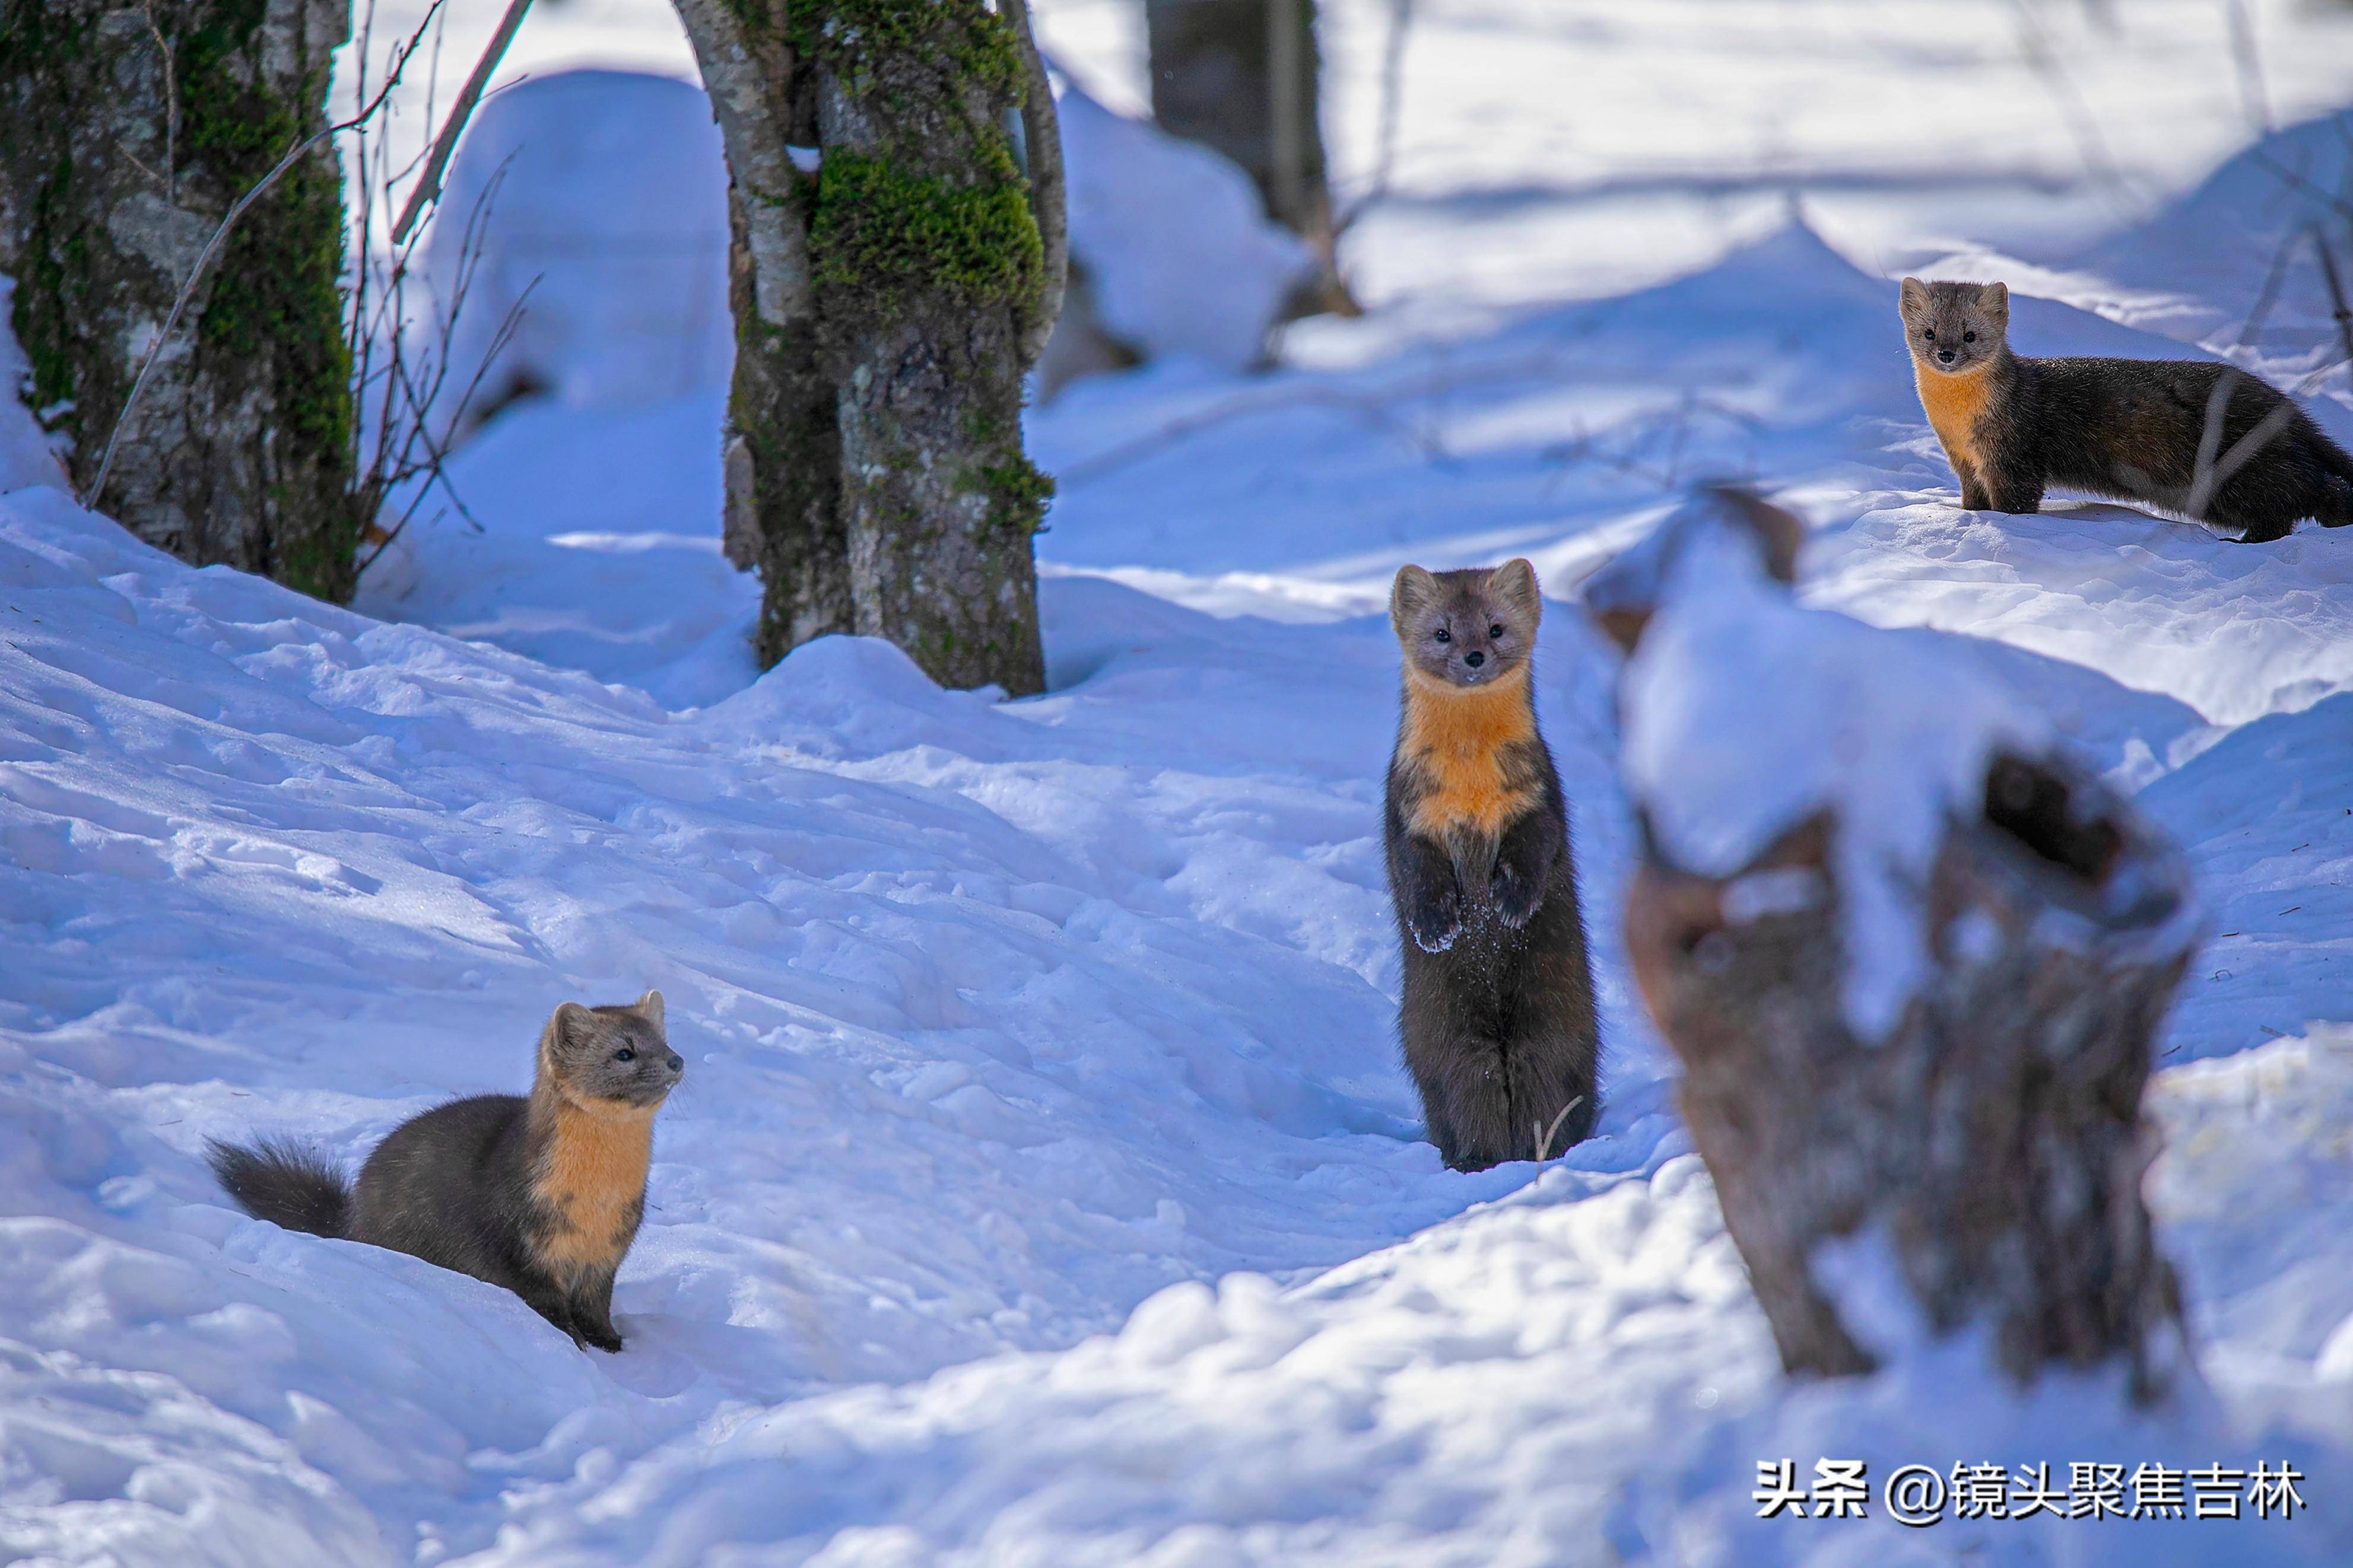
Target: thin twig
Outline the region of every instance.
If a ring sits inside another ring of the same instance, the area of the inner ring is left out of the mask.
[[[395,245],[406,241],[409,232],[429,201],[437,200],[448,162],[465,125],[526,14],[532,0],[513,0],[451,110],[448,121],[434,143],[422,176],[413,189],[401,215],[390,234]]]
[[[111,433],[94,478],[80,503],[87,509],[97,509],[120,441],[162,352],[193,297],[196,285],[238,218],[287,172],[319,145],[365,122],[376,113],[399,81],[400,74],[423,37],[422,25],[395,64],[376,96],[351,120],[334,123],[299,142],[258,183],[230,207],[190,270],[162,328],[153,338]],[[427,26],[440,7],[441,0],[435,0],[425,19]]]
[[[159,49],[164,72],[166,104],[165,130],[166,144],[163,178],[167,202],[176,206],[176,139],[180,118],[174,56],[155,18],[153,0],[145,0],[144,12],[150,35]]]
[[[2226,452],[2217,458],[2226,414],[2240,373],[2227,369],[2218,379],[2208,404],[2191,482],[2183,509],[2185,514],[2200,522],[2221,488],[2289,424],[2296,411],[2294,402],[2284,396]]]
[[[1360,218],[1389,195],[1401,118],[1403,68],[1407,42],[1415,0],[1390,0],[1389,27],[1386,37],[1381,75],[1381,102],[1374,176],[1365,192],[1335,224],[1335,237],[1345,236]]]
[[[1556,1116],[1548,1128],[1531,1126],[1539,1132],[1535,1158],[1536,1163],[1544,1163],[1551,1157],[1551,1142],[1571,1111],[1583,1103],[1585,1097],[1580,1095],[1571,1099]]]
[[[2325,279],[2331,300],[2332,312],[2348,361],[2353,363],[2353,312],[2349,312],[2333,247],[2326,235],[2316,225],[2309,231],[2319,257]]]

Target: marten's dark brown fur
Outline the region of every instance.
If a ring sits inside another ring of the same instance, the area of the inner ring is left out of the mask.
[[[1467,1170],[1556,1152],[1589,1134],[1598,1112],[1596,1016],[1565,802],[1555,765],[1535,722],[1530,666],[1541,606],[1534,568],[1522,559],[1494,570],[1432,574],[1411,565],[1398,572],[1390,611],[1404,655],[1404,693],[1398,738],[1388,778],[1385,839],[1403,955],[1402,1045],[1420,1093],[1430,1136],[1451,1166]]]
[[[2240,369],[2214,362],[2020,357],[2007,344],[2009,301],[2005,284],[1936,283],[1907,278],[1901,284],[1901,310],[1923,406],[1959,479],[1964,508],[2031,514],[2051,485],[2134,501],[2221,528],[2242,531],[2242,542],[2267,542],[2284,536],[2305,517],[2334,528],[2353,521],[2353,460],[2284,395]],[[2234,448],[2261,426],[2265,432],[2232,468]]]
[[[682,1074],[684,1061],[666,1046],[662,997],[650,990],[634,1005],[589,1007],[568,1002],[558,1007],[543,1032],[531,1096],[487,1095],[457,1100],[397,1127],[368,1158],[355,1185],[313,1151],[281,1142],[246,1148],[214,1142],[210,1159],[222,1184],[248,1212],[285,1227],[392,1248],[506,1288],[579,1343],[617,1352],[623,1342],[609,1316],[614,1278],[641,1223],[654,1114]]]

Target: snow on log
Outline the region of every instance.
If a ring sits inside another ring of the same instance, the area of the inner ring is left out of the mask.
[[[2157,1029],[2201,929],[2183,858],[2122,800],[2062,752],[2039,719],[1947,636],[1879,628],[1794,604],[1786,586],[1796,523],[1751,498],[1716,490],[1589,589],[1589,602],[1632,647],[1623,686],[1623,764],[1645,839],[1626,912],[1628,944],[1646,1005],[1683,1063],[1680,1101],[1788,1372],[1831,1376],[1871,1370],[1924,1336],[1981,1331],[2002,1371],[2022,1386],[2048,1365],[2088,1368],[2122,1357],[2136,1402],[2161,1396],[2184,1362],[2176,1280],[2154,1246],[2139,1186],[2155,1145],[2140,1110]]]

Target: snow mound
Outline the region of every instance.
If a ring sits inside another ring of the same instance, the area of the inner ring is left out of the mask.
[[[1694,874],[1725,879],[1750,866],[1781,834],[1825,809],[1834,816],[1833,868],[1841,902],[1847,969],[1845,1012],[1858,1035],[1880,1038],[1894,1025],[1930,963],[1922,895],[1950,817],[1979,809],[1989,761],[2003,747],[2038,753],[2052,743],[2047,721],[1991,672],[1935,633],[1883,631],[1834,612],[1800,607],[1767,571],[1753,537],[1719,515],[1711,498],[1669,521],[1679,545],[1661,569],[1665,594],[1625,669],[1621,766],[1666,858]]]
[[[2103,306],[2105,312],[2136,326],[2243,359],[2283,378],[2310,371],[2342,350],[2312,230],[2327,231],[2347,287],[2353,289],[2353,248],[2343,219],[2344,205],[2353,195],[2353,110],[2327,115],[2270,134],[2226,161],[2193,191],[2085,251],[2074,265],[2140,294]]]
[[[484,100],[459,145],[425,249],[424,274],[444,315],[456,307],[447,397],[459,397],[512,310],[521,310],[514,338],[492,360],[473,408],[491,408],[521,392],[543,392],[570,406],[650,404],[725,383],[733,349],[725,268],[729,238],[723,153],[705,93],[695,84],[638,72],[580,69],[527,80]]]
[[[1281,307],[1314,262],[1303,241],[1266,218],[1258,191],[1244,173],[1217,153],[1103,107],[1066,79],[1057,95],[1065,160],[1071,253],[1086,271],[1102,321],[1112,333],[1147,358],[1187,354],[1229,369],[1246,368],[1260,357]]]

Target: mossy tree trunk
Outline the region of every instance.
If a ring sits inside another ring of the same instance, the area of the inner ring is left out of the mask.
[[[764,587],[756,651],[764,668],[812,637],[854,630],[835,388],[821,362],[807,237],[814,189],[792,161],[790,148],[815,146],[814,78],[797,67],[784,0],[677,0],[719,123],[730,171],[731,302],[738,342],[724,440],[725,546],[738,569],[757,569]]]
[[[791,0],[798,41],[813,70],[822,158],[810,236],[822,340],[837,380],[845,519],[856,629],[892,639],[944,685],[997,684],[1016,696],[1043,689],[1032,543],[1052,484],[1027,460],[1021,435],[1025,342],[1045,307],[1044,250],[1008,127],[1026,90],[1026,68],[1009,26],[978,0]]]
[[[301,140],[324,129],[332,52],[349,35],[349,0],[153,0],[152,6],[95,0],[0,0],[0,269],[16,279],[12,325],[33,366],[27,399],[47,426],[70,439],[68,469],[79,488],[90,486],[142,357],[199,253],[229,207]],[[332,600],[349,597],[359,523],[351,498],[353,408],[340,289],[343,258],[342,170],[334,147],[324,142],[246,213],[202,281],[121,438],[105,495],[89,499],[149,541],[194,563],[227,563]]]
[[[1043,247],[1008,129],[1026,89],[1025,59],[1007,22],[980,0],[677,0],[714,103],[731,165],[737,358],[726,446],[727,550],[738,566],[758,566],[765,586],[759,653],[766,663],[813,637],[843,630],[889,638],[946,686],[998,685],[1018,696],[1043,689],[1032,542],[1052,486],[1025,458],[1019,424],[1023,378],[1050,312]],[[821,150],[814,181],[796,168],[790,148]]]

